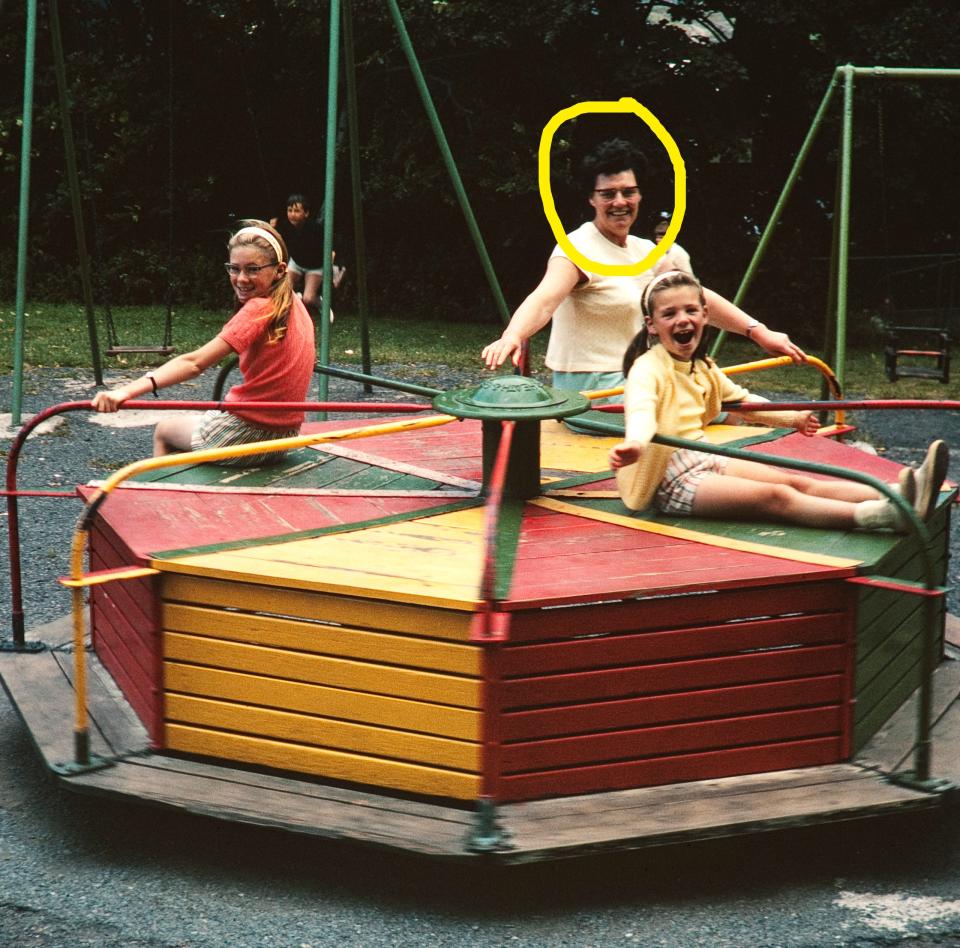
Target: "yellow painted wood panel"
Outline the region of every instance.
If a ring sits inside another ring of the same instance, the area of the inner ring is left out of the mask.
[[[546,420],[541,423],[541,467],[545,469],[585,473],[609,471],[608,451],[621,438],[576,434],[560,421]],[[616,419],[611,415],[611,421]]]
[[[306,651],[340,657],[368,660],[411,667],[443,671],[476,677],[481,674],[479,647],[374,632],[366,629],[299,621],[255,614],[164,603],[162,613],[162,627],[167,630],[214,637],[260,645]]]
[[[370,724],[401,728],[423,733],[472,741],[480,740],[482,724],[481,712],[425,702],[333,688],[321,685],[287,681],[275,678],[264,678],[239,672],[166,662],[164,666],[164,686],[167,693],[177,692],[246,703]]]
[[[621,439],[615,437],[584,435],[573,432],[561,422],[548,420],[541,423],[541,466],[545,469],[588,473],[609,471],[608,450]],[[752,427],[745,433],[743,426],[727,425],[712,425],[706,429],[706,440],[712,443],[720,444],[741,439],[746,435],[756,435],[771,431],[770,428]],[[618,417],[612,414],[609,419],[613,421]]]
[[[685,528],[645,520],[638,516],[627,516],[568,503],[548,497],[539,497],[529,502],[540,507],[589,519],[619,525],[641,531],[693,541],[703,544],[811,564],[844,568],[861,565],[861,560],[815,553],[811,551],[788,549],[742,540],[732,537],[709,534]]]
[[[480,684],[479,680],[340,659],[167,632],[163,634],[163,650],[165,659],[253,673],[267,677],[323,684],[353,690],[405,697],[469,708],[480,708]]]
[[[477,604],[482,564],[483,510],[478,508],[345,533],[153,562],[154,567],[166,571],[178,571],[324,591],[338,591],[349,595],[381,597],[469,610]]]
[[[167,725],[167,747],[172,750],[274,768],[286,771],[384,787],[406,792],[419,793],[465,800],[475,799],[480,793],[480,778],[476,775],[328,750],[207,730],[181,725]]]
[[[228,730],[248,735],[317,746],[471,772],[480,772],[480,745],[392,729],[381,728],[318,717],[170,693],[166,699],[165,715],[168,722]]]
[[[375,630],[404,632],[420,636],[468,642],[472,615],[462,611],[346,597],[317,592],[311,592],[172,573],[161,575],[161,594],[164,601],[177,601],[241,609],[253,612],[272,612],[290,616],[361,626]]]

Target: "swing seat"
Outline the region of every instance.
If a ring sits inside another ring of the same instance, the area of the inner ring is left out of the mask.
[[[170,355],[176,352],[175,347],[163,345],[165,346],[112,346],[105,350],[106,356],[113,356],[132,353],[151,353],[163,355]]]
[[[888,380],[895,383],[899,378],[909,377],[934,379],[944,384],[949,383],[950,367],[950,332],[947,328],[912,325],[896,325],[887,327],[887,343],[885,347],[885,369]],[[903,359],[907,360],[906,364],[901,364]]]

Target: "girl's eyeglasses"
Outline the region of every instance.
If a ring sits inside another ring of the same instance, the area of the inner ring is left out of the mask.
[[[254,278],[264,269],[272,267],[277,267],[279,263],[273,263],[265,265],[251,265],[241,266],[225,262],[224,266],[227,273],[231,276],[239,276],[241,273],[248,278]]]

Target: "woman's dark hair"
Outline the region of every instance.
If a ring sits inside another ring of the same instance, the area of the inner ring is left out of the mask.
[[[612,175],[626,171],[633,171],[638,185],[642,187],[642,183],[646,173],[647,163],[643,154],[631,143],[622,139],[611,139],[598,144],[580,163],[580,182],[583,193],[588,195],[592,193],[596,185],[596,180],[599,175]]]
[[[701,284],[693,275],[686,271],[678,270],[670,270],[662,273],[654,278],[646,287],[641,298],[641,311],[645,318],[651,315],[653,302],[657,294],[667,289],[685,286],[696,288],[702,306],[706,304]],[[630,343],[624,355],[623,366],[623,374],[626,378],[635,360],[651,347],[650,333],[645,321],[643,326]],[[708,354],[709,346],[708,332],[705,330],[691,360],[691,371],[698,360],[709,362]]]

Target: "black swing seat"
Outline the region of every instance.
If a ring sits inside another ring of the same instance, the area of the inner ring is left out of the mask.
[[[949,317],[957,314],[936,309],[932,310],[897,313],[898,317],[909,317],[912,323],[908,325],[886,325],[885,370],[888,380],[892,382],[908,377],[933,379],[945,384],[949,382],[950,372],[950,359],[951,331],[948,327]]]

